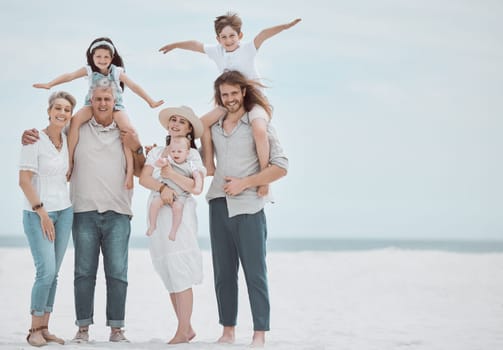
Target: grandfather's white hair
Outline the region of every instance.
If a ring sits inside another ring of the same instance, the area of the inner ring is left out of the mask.
[[[111,89],[113,95],[115,100],[117,97],[117,88],[115,84],[110,80],[106,78],[103,78],[93,83],[89,89],[89,96],[93,96],[94,91],[97,90],[101,89],[102,90],[106,90]]]

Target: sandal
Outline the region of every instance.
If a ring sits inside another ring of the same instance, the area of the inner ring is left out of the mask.
[[[29,329],[29,332],[26,338],[27,342],[31,345],[36,347],[40,347],[46,345],[47,345],[47,341],[46,341],[41,332],[40,335],[41,337],[38,339],[33,340],[32,337],[33,334],[40,331],[48,327],[41,326],[43,327],[33,328]]]
[[[48,328],[47,326],[41,326],[43,327],[38,328],[42,330],[42,335],[44,339],[48,342],[54,342],[59,344],[64,345],[65,343],[64,339],[60,338],[53,334],[49,333]]]

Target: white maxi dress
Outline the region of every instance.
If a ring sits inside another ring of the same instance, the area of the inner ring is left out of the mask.
[[[155,270],[159,275],[169,293],[178,293],[190,288],[196,284],[200,284],[203,278],[202,267],[202,257],[197,238],[197,234],[198,226],[196,212],[196,201],[191,195],[185,202],[184,207],[182,221],[178,230],[175,241],[169,240],[168,236],[170,231],[172,220],[172,211],[170,206],[166,205],[161,208],[158,215],[156,229],[149,238],[149,248],[152,262]],[[149,153],[145,164],[154,167],[152,176],[157,179],[161,178],[159,169],[154,164],[164,150],[164,147],[155,147]],[[192,149],[188,160],[193,162],[194,168],[199,169],[205,174],[205,169],[202,163],[200,155],[195,149]],[[153,198],[159,194],[152,190],[147,203],[147,213],[150,207],[150,204]],[[149,215],[147,215],[147,225],[149,225]]]

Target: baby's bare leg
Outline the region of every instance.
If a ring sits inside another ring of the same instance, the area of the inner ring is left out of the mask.
[[[177,232],[182,220],[184,204],[180,201],[179,200],[175,200],[172,205],[172,225],[171,230],[169,234],[169,239],[173,241],[175,241]]]
[[[149,227],[146,233],[147,236],[150,236],[155,231],[156,227],[158,214],[160,210],[160,209],[164,204],[160,196],[155,198],[154,198],[151,203],[149,210]]]

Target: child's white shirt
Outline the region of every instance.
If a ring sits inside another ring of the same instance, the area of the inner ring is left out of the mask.
[[[250,123],[251,123],[256,119],[264,119],[268,124],[270,121],[270,117],[267,113],[264,108],[257,104],[253,106],[253,107],[248,113],[248,118]]]
[[[259,74],[256,68],[255,60],[257,53],[257,49],[256,49],[253,41],[251,42],[241,42],[236,50],[228,53],[220,44],[214,45],[204,45],[204,50],[208,57],[213,60],[216,64],[220,73],[222,73],[227,70],[236,70],[244,74],[246,78],[261,82]]]

